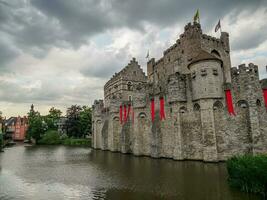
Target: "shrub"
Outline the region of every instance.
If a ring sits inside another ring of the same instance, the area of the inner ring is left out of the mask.
[[[54,130],[50,130],[46,132],[45,133],[42,137],[38,142],[40,144],[52,145],[61,144],[61,141],[60,136],[58,132]]]
[[[231,186],[238,188],[243,191],[245,192],[252,193],[258,193],[264,195],[265,200],[266,199],[267,191],[267,155],[259,155],[255,156],[249,155],[245,155],[243,156],[237,156],[233,157],[227,161],[227,168],[229,176],[228,180]]]
[[[90,146],[91,144],[91,140],[89,139],[80,139],[70,138],[66,138],[68,139],[64,139],[63,142],[64,145],[73,146]]]

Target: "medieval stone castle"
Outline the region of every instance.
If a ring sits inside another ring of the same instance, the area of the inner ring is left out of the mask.
[[[104,100],[95,100],[93,107],[93,147],[98,149],[149,156],[157,158],[162,157],[180,160],[188,159],[192,160],[215,161],[227,160],[231,155],[250,153],[254,154],[267,152],[267,114],[265,105],[267,100],[267,79],[259,81],[258,67],[252,63],[247,66],[243,64],[237,67],[231,67],[229,36],[227,32],[222,32],[220,38],[212,37],[202,33],[200,23],[186,24],[183,33],[171,47],[164,51],[163,57],[156,61],[154,57],[147,62],[147,76],[142,70],[134,57],[129,64],[111,78],[104,86]]]

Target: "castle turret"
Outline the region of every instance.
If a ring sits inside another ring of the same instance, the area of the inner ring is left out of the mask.
[[[184,33],[180,36],[181,38],[181,43],[184,48],[184,53],[187,57],[188,62],[192,58],[196,57],[199,52],[199,51],[201,48],[201,41],[202,31],[201,27],[199,23],[194,22],[193,24],[189,23],[185,26],[184,31]]]
[[[155,58],[150,59],[147,63],[147,72],[148,80],[149,82],[153,82],[153,75],[155,62]]]
[[[226,32],[222,32],[221,35],[220,40],[222,41],[224,50],[225,52],[223,68],[224,69],[225,79],[226,82],[231,82],[231,70],[230,72],[231,67],[230,50],[229,38],[229,34]]]
[[[93,107],[92,105],[93,110],[92,115],[92,133],[93,147],[97,149],[103,148],[102,147],[102,139],[101,132],[103,124],[103,120],[102,111],[104,107],[104,105],[103,100],[95,100],[94,103]]]
[[[213,115],[213,105],[216,98],[222,98],[223,94],[222,89],[223,80],[222,61],[217,57],[203,50],[200,50],[198,55],[192,59],[188,67],[191,73],[192,83],[192,100],[195,101],[197,100],[200,106],[201,123],[201,127],[203,142],[203,159],[207,161],[218,161],[217,149],[217,145],[215,127]]]
[[[210,98],[221,98],[223,94],[222,90],[223,78],[222,63],[220,59],[205,51],[201,50],[197,56],[191,60],[191,61],[188,67],[191,73],[192,83],[192,96],[193,100],[196,100]]]

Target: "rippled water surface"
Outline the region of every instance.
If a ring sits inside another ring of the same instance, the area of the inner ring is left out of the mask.
[[[0,199],[3,200],[43,200],[80,199],[84,200],[93,199],[115,199],[113,200],[150,199],[205,200],[258,200],[259,198],[252,196],[249,197],[244,194],[229,188],[226,181],[227,175],[225,164],[221,163],[217,164],[205,164],[201,162],[184,161],[180,162],[167,159],[153,159],[145,157],[137,157],[115,153],[92,150],[87,148],[78,148],[58,146],[25,147],[20,145],[6,149],[5,152],[0,154]]]

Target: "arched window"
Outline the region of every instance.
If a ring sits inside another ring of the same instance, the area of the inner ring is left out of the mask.
[[[195,103],[193,107],[193,110],[196,111],[200,111],[200,105],[197,103]]]
[[[113,119],[113,121],[119,121],[119,117],[115,116]]]
[[[179,109],[179,113],[186,113],[187,112],[187,108],[184,106],[183,106]]]
[[[258,98],[256,101],[256,105],[259,107],[261,107],[261,102]]]
[[[129,82],[127,84],[127,88],[130,92],[132,89],[132,84],[133,83]]]
[[[211,53],[213,55],[220,58],[221,57],[218,51],[216,50],[212,50]]]
[[[213,105],[213,110],[222,110],[223,109],[223,105],[222,102],[218,101],[216,101]]]
[[[146,118],[146,114],[143,112],[142,112],[137,116],[140,118]]]
[[[243,100],[241,100],[237,102],[238,107],[244,108],[248,108],[248,104],[247,101]]]

